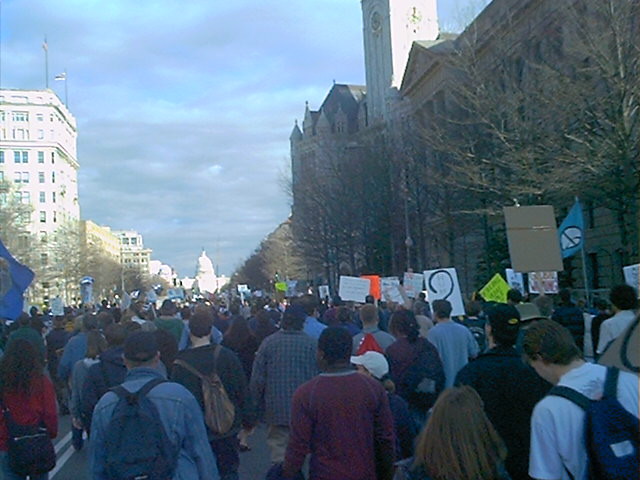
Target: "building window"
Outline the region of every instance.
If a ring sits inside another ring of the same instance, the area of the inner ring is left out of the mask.
[[[46,212],[44,211],[40,211],[39,213],[39,217],[40,223],[46,223]]]
[[[40,140],[44,139],[44,130],[40,129],[38,131],[38,137],[36,137]]]
[[[39,192],[39,202],[41,203],[45,203],[46,201],[46,196],[45,192]]]
[[[592,201],[590,201],[586,203],[587,211],[587,228],[591,229],[595,228],[595,209],[594,205]]]
[[[17,183],[29,183],[29,172],[15,172],[14,175],[14,182]]]
[[[5,153],[4,151],[0,151],[0,164],[6,163],[5,162]]]
[[[44,164],[44,153],[43,151],[39,151],[37,152],[38,156],[38,163],[40,164]]]
[[[54,164],[55,162],[55,153],[53,152],[51,152],[51,163]]]
[[[45,172],[38,172],[38,177],[40,185],[45,183]]]
[[[5,121],[5,113],[4,111],[0,111],[0,121],[3,122]]]
[[[52,174],[51,175],[52,183],[55,183],[55,171],[50,173]]]
[[[590,277],[591,283],[590,287],[594,289],[600,288],[600,277],[598,257],[597,253],[590,253],[588,255],[590,270]]]
[[[52,203],[56,203],[56,192],[52,192]]]
[[[57,212],[55,211],[53,211],[53,222],[56,223],[57,221]]]
[[[37,115],[36,113],[36,120],[40,122],[44,121],[44,115],[42,113],[38,113]]]
[[[28,151],[14,151],[14,163],[18,164],[19,163],[28,163]]]
[[[41,263],[44,267],[45,266],[48,264],[48,257],[47,253],[43,253],[40,255],[41,259]]]
[[[3,182],[4,180],[4,171],[0,171],[0,182]]]
[[[41,243],[47,243],[47,232],[43,230],[44,231],[40,231],[40,239]]]
[[[12,112],[12,120],[15,122],[27,122],[28,120],[28,112],[21,112],[16,111]]]

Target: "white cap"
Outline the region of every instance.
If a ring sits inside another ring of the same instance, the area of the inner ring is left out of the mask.
[[[375,351],[368,351],[358,356],[351,356],[350,360],[352,364],[364,366],[375,378],[380,379],[389,372],[389,367],[388,362],[383,354]]]

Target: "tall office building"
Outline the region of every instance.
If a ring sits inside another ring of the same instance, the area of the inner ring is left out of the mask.
[[[33,207],[29,231],[42,239],[53,232],[62,224],[70,220],[79,220],[80,213],[77,176],[79,166],[77,158],[77,131],[76,120],[52,90],[0,90],[0,179],[14,183],[14,193],[24,203],[29,203]]]

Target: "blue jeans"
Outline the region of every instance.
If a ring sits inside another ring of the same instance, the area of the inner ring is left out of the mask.
[[[8,456],[7,451],[0,451],[0,472],[2,475],[2,480],[25,480],[27,477],[17,474],[11,471],[9,467]],[[45,474],[41,474],[29,477],[30,480],[48,480],[48,473],[43,473]]]

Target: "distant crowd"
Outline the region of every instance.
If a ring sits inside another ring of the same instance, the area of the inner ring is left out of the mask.
[[[516,289],[509,291],[506,303],[485,302],[479,297],[466,303],[466,316],[452,317],[452,306],[446,299],[428,302],[424,294],[397,304],[368,297],[363,305],[308,294],[284,300],[174,302],[165,299],[160,306],[140,300],[123,310],[105,300],[95,308],[67,308],[63,317],[36,310],[2,325],[0,379],[0,470],[6,479],[46,479],[52,466],[43,459],[31,459],[23,469],[15,432],[21,425],[39,426],[49,439],[57,436],[59,415],[71,415],[73,448],[89,448],[91,479],[239,479],[240,454],[252,447],[254,429],[263,423],[272,467],[265,475],[271,479],[354,480],[456,480],[612,478],[605,472],[616,471],[620,478],[638,478],[638,357],[638,295],[632,287],[621,285],[612,288],[608,301],[599,297],[589,308],[576,306],[568,289],[555,298],[543,294],[530,301]],[[593,433],[590,419],[606,408],[599,420],[624,432],[614,438],[605,427]],[[615,455],[601,456],[591,443],[610,446]]]

